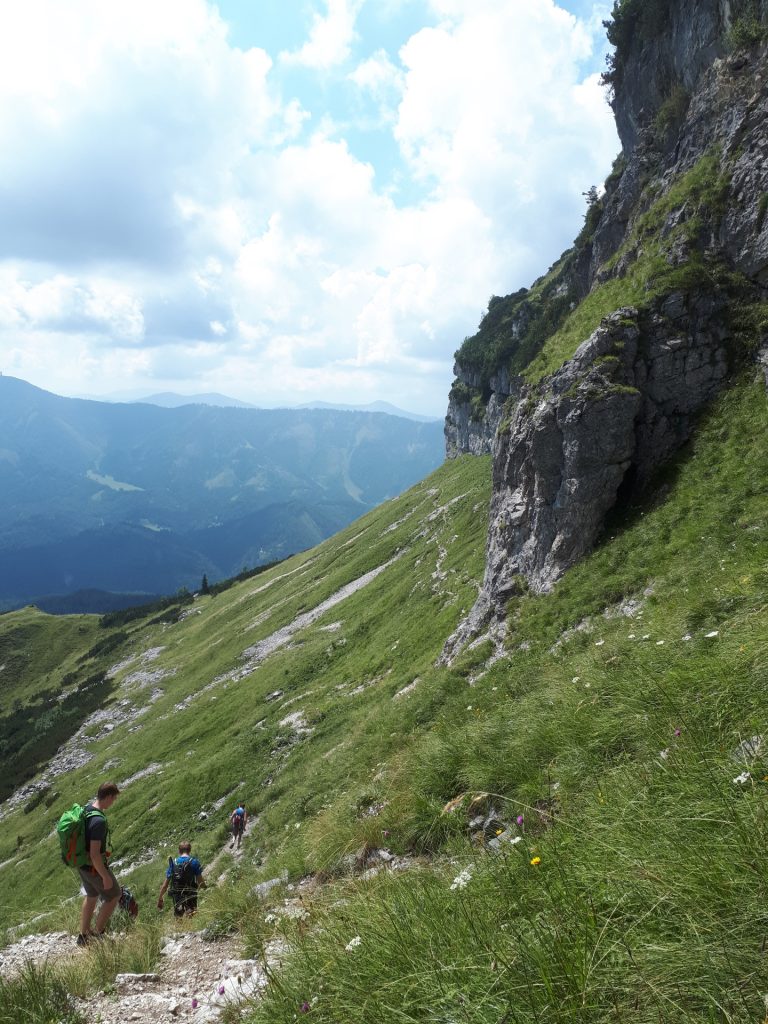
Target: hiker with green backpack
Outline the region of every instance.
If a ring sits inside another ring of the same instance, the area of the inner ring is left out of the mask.
[[[110,809],[120,792],[116,783],[108,782],[100,785],[95,799],[83,806],[76,804],[60,818],[57,827],[64,864],[77,868],[85,895],[81,913],[80,933],[77,940],[77,946],[87,946],[94,938],[101,938],[121,896],[121,888],[108,863],[111,852],[109,841],[109,829],[105,812]],[[92,919],[98,900],[102,901],[93,929]]]

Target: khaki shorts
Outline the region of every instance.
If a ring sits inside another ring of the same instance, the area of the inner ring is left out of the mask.
[[[111,886],[107,887],[99,873],[92,869],[87,867],[82,867],[78,869],[83,887],[87,897],[99,897],[106,901],[114,899],[119,897],[121,893],[121,888],[116,878],[109,868],[107,870],[112,882]]]

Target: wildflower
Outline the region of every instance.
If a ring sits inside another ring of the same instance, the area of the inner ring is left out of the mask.
[[[277,915],[270,913],[266,915],[264,920],[266,924],[274,923],[277,919]]]
[[[659,756],[662,760],[664,760],[668,759],[670,751],[669,748],[665,748],[664,750],[660,751]]]
[[[385,829],[386,830],[382,830],[382,836],[387,837],[390,835],[390,831]]]
[[[678,738],[681,734],[681,730],[680,728],[675,728],[673,735]]]
[[[650,639],[650,634],[646,634],[642,636],[642,640],[646,640]]]
[[[751,773],[746,770],[732,780],[734,784],[739,784],[743,785],[750,781],[751,777]]]
[[[577,683],[580,681],[580,677],[576,676],[572,678],[572,683],[576,684]]]
[[[502,835],[503,831],[502,829],[497,829],[495,834],[498,835],[496,836]]]
[[[197,1008],[199,1004],[197,999],[193,998],[191,1002],[191,1006],[193,1010]]]
[[[516,817],[516,822],[518,826],[522,826],[524,823],[524,816],[521,814]]]
[[[360,935],[353,937],[345,947],[345,951],[351,951],[357,947],[361,945],[362,941]]]
[[[541,858],[538,856],[534,856],[530,861],[530,865],[533,866],[538,866],[541,862]]]
[[[605,641],[602,639],[600,640],[595,642],[595,646],[597,646],[599,647],[604,645]]]
[[[636,634],[633,633],[628,635],[628,639],[633,640],[636,638]]]
[[[471,711],[473,710],[473,706],[472,705],[468,705],[466,709],[467,711]]]
[[[454,879],[450,887],[450,890],[464,889],[472,878],[472,872],[470,866],[461,871],[459,875]]]
[[[311,1007],[308,1001],[304,1001],[300,1008],[300,1013],[306,1013],[310,1012]]]
[[[719,630],[714,630],[709,632],[704,636],[707,638],[714,638],[718,636],[719,636]]]
[[[661,646],[665,644],[665,641],[663,640],[659,640],[661,641],[657,641],[656,644],[657,646]]]
[[[514,845],[518,844],[522,842],[522,838],[523,837],[518,836],[514,837],[509,840],[510,844],[510,845]]]
[[[682,641],[687,642],[693,639],[691,634],[686,634],[682,637]]]
[[[586,682],[584,685],[584,688],[591,688],[591,684],[590,682]]]
[[[220,995],[224,995],[225,991],[225,987],[224,985],[220,985],[218,989],[218,994]]]

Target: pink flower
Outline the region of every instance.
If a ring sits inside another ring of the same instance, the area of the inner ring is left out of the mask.
[[[225,987],[224,985],[220,985],[218,989],[218,994],[222,996],[225,992]]]
[[[196,1009],[197,1008],[199,1004],[197,999],[193,998],[191,1002],[192,1009]]]
[[[305,1013],[306,1013],[310,1012],[310,1008],[311,1008],[309,1003],[305,1001],[301,1004],[300,1012]]]
[[[681,729],[677,728],[678,729],[675,729],[673,734],[675,737],[679,737],[681,734]]]
[[[518,826],[522,826],[524,822],[524,817],[522,814],[517,816],[516,821]]]

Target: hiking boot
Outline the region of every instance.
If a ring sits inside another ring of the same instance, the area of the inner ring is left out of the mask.
[[[77,938],[76,943],[77,947],[85,947],[89,944],[90,936],[86,934],[80,933]]]
[[[88,937],[88,941],[104,941],[107,937],[106,932],[102,931],[103,932],[92,932]]]

